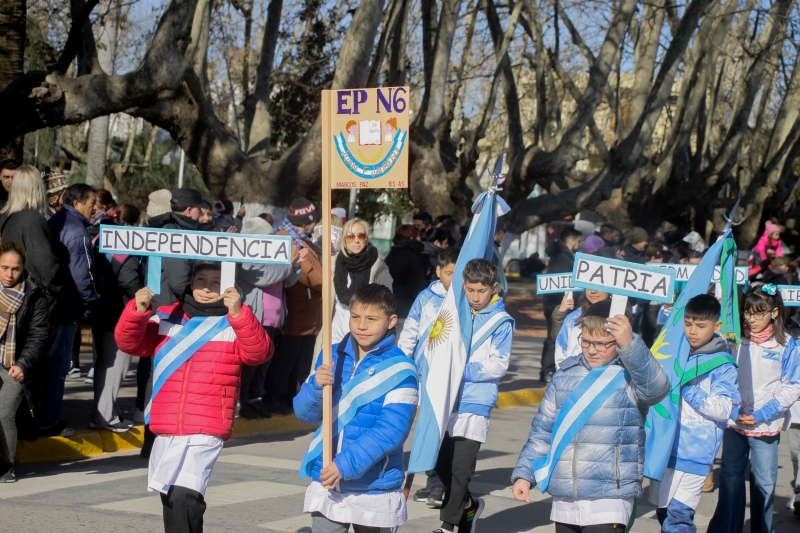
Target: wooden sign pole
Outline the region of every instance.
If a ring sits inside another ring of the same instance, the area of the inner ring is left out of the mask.
[[[332,366],[332,312],[333,307],[332,296],[332,272],[331,268],[332,254],[330,234],[331,214],[332,205],[331,198],[331,167],[329,154],[332,147],[331,121],[326,118],[330,116],[330,92],[324,91],[322,99],[322,161],[322,206],[321,221],[328,234],[323,233],[322,244],[322,256],[321,260],[323,271],[322,306],[322,339],[323,361],[325,365]],[[332,407],[332,385],[323,387],[323,415],[322,426],[323,448],[323,467],[327,467],[333,460]]]

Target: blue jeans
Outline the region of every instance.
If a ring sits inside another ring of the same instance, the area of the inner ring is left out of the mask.
[[[696,533],[697,529],[693,521],[695,513],[695,510],[674,498],[673,498],[666,508],[658,508],[656,513],[661,527],[662,533]]]
[[[51,324],[49,331],[49,347],[47,357],[47,366],[45,374],[45,387],[43,399],[38,414],[38,420],[40,427],[45,428],[52,426],[60,420],[65,386],[65,379],[70,367],[72,348],[78,325],[72,324]]]
[[[772,533],[775,489],[777,480],[779,435],[759,437],[747,437],[731,429],[726,429],[723,438],[722,464],[720,474],[720,489],[717,507],[708,529],[708,533],[742,533],[744,524],[746,503],[746,490],[744,478],[748,462],[748,454],[750,458],[750,500],[751,533]]]

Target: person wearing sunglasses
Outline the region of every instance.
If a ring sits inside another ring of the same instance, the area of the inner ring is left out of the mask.
[[[350,309],[349,304],[353,294],[361,288],[372,283],[380,284],[392,289],[392,278],[384,261],[378,257],[378,250],[369,240],[368,224],[361,219],[353,218],[345,223],[342,229],[343,245],[332,266],[332,270],[334,289],[334,304],[332,328],[332,343],[337,344],[349,331]]]

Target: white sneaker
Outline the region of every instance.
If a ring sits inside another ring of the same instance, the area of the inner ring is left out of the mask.
[[[796,495],[793,494],[791,498],[788,501],[786,505],[787,510],[788,509],[792,509],[794,508],[794,504],[796,499]]]
[[[92,367],[88,373],[84,381],[85,383],[89,384],[93,384],[94,371],[94,367]]]
[[[141,410],[136,407],[133,407],[135,408],[131,411],[130,416],[131,420],[138,424],[143,424],[144,422],[144,414]]]
[[[66,380],[77,380],[81,378],[81,373],[80,368],[76,367],[72,367],[74,368],[71,368],[66,376]]]

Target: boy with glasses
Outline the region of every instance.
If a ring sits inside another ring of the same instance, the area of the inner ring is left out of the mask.
[[[610,318],[611,302],[607,300],[592,305],[583,316],[580,343],[582,353],[562,362],[548,387],[512,476],[514,498],[520,501],[530,502],[530,489],[535,484],[554,498],[550,517],[555,523],[557,533],[588,531],[595,533],[623,531],[633,511],[634,498],[641,496],[645,438],[644,425],[649,408],[663,399],[669,392],[669,380],[640,337],[632,332],[629,318],[621,314]]]

